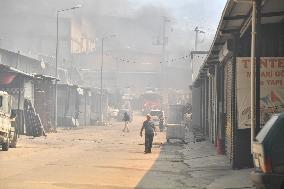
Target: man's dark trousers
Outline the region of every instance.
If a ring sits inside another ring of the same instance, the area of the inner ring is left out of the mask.
[[[151,153],[151,151],[153,140],[154,134],[145,134],[145,152],[147,153]]]

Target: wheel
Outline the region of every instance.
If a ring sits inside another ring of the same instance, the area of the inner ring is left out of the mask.
[[[281,186],[281,189],[284,189],[284,181]]]
[[[2,144],[2,150],[4,151],[8,151],[9,149],[9,139],[7,139],[7,142]]]
[[[15,132],[12,140],[10,143],[10,148],[16,148],[17,140],[17,136]]]

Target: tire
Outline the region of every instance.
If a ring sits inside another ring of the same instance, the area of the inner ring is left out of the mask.
[[[284,189],[284,180],[281,186],[281,189]]]
[[[8,151],[9,149],[9,145],[10,147],[9,143],[9,139],[7,139],[7,142],[2,144],[2,150],[4,151]]]
[[[17,142],[17,138],[16,134],[14,134],[13,139],[10,144],[10,148],[16,148]]]

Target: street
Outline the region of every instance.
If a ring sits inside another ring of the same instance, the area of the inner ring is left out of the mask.
[[[1,1],[0,10],[0,189],[272,189],[284,189],[284,106],[284,0],[220,0],[212,2],[208,0],[91,0],[30,0],[26,1]],[[140,133],[141,127],[145,130],[145,134]],[[128,122],[130,131],[125,127]],[[154,136],[155,125],[157,132]]]
[[[84,189],[89,189],[100,188],[105,189],[150,188],[154,189],[161,188],[204,188],[213,182],[217,177],[230,175],[233,171],[229,168],[224,160],[224,156],[214,156],[212,149],[207,147],[202,147],[202,143],[197,144],[191,143],[184,145],[178,141],[174,141],[169,144],[165,143],[165,133],[159,133],[154,139],[153,153],[149,154],[144,154],[144,138],[139,137],[139,131],[144,118],[137,114],[130,126],[130,133],[122,133],[123,123],[114,121],[111,126],[82,127],[70,129],[59,128],[57,133],[51,133],[46,137],[34,138],[21,136],[17,148],[6,152],[0,150],[0,165],[1,169],[0,178],[0,189],[71,189],[75,188]],[[242,173],[243,177],[242,182],[245,183],[246,173]],[[238,182],[238,175],[234,175],[232,179]],[[220,186],[226,186],[222,181]],[[227,182],[231,180],[226,178]]]
[[[0,189],[16,188],[23,189],[36,189],[40,188],[45,189],[80,188],[80,189],[99,188],[181,188],[182,184],[181,180],[186,178],[187,174],[185,170],[186,167],[178,161],[179,155],[174,151],[168,152],[161,156],[162,144],[165,140],[165,134],[160,132],[154,140],[154,148],[152,154],[144,154],[144,137],[140,139],[139,132],[143,119],[141,116],[136,116],[135,121],[130,124],[130,133],[122,134],[123,123],[115,122],[112,126],[104,127],[91,127],[68,130],[64,129],[58,129],[58,133],[50,134],[46,137],[37,138],[21,137],[17,149],[12,149],[8,152],[0,151],[0,165],[1,169],[0,178]]]

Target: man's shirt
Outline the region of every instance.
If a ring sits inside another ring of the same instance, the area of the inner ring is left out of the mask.
[[[145,129],[145,135],[150,135],[154,134],[155,127],[153,123],[150,121],[147,120],[143,122],[142,130],[143,129]]]

